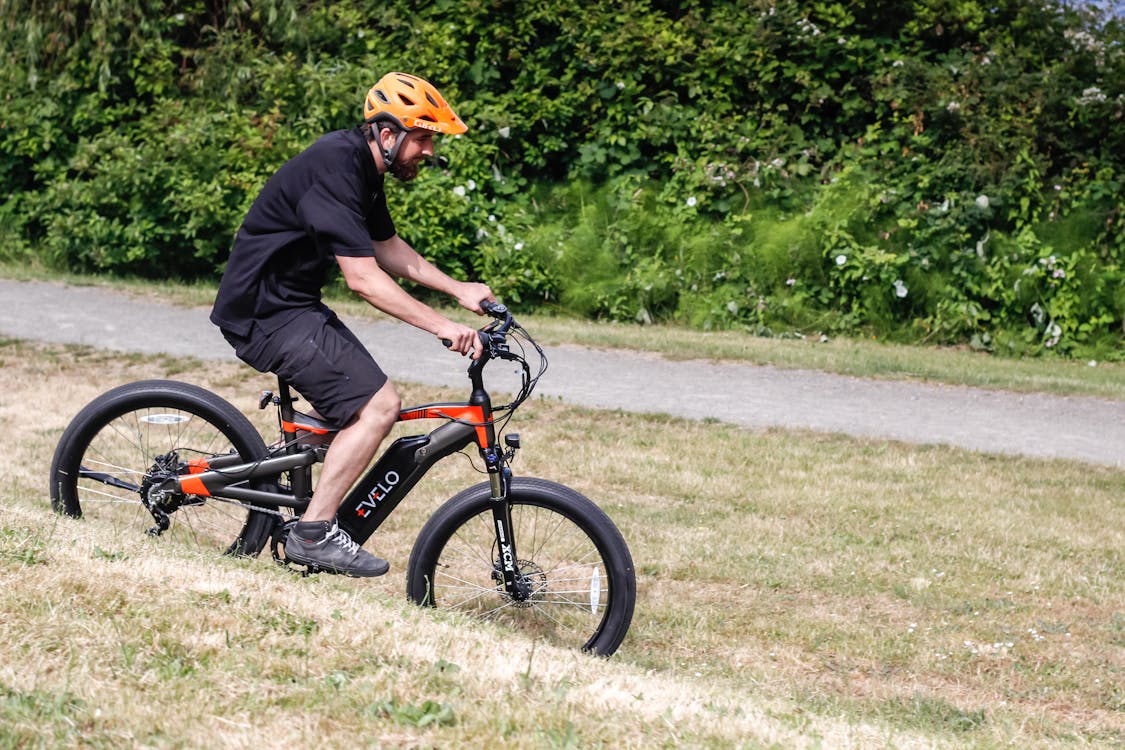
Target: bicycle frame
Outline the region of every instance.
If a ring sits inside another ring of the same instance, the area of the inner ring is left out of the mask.
[[[398,437],[381,455],[346,496],[337,513],[337,522],[359,545],[365,543],[435,463],[475,442],[489,476],[497,543],[499,573],[503,576],[505,590],[519,602],[531,596],[529,586],[519,575],[515,562],[517,558],[507,495],[512,477],[504,450],[497,443],[491,400],[483,384],[482,370],[490,357],[487,349],[468,368],[473,391],[468,402],[435,403],[404,409],[398,415],[399,422],[427,419],[444,419],[448,421],[427,434]],[[174,478],[181,494],[233,500],[255,505],[286,507],[302,512],[312,497],[311,466],[323,460],[337,428],[297,411],[288,385],[279,378],[279,394],[264,393],[259,406],[273,402],[278,406],[283,438],[282,446],[262,460],[246,463],[236,454],[192,461],[188,466],[190,473]],[[290,471],[290,492],[252,488],[244,485],[251,480],[277,477]]]

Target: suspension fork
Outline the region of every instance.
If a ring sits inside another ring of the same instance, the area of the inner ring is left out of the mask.
[[[484,366],[491,357],[491,350],[486,348],[481,357],[473,362],[468,369],[472,390],[469,400],[470,405],[480,407],[483,421],[486,425],[484,444],[479,452],[484,460],[490,483],[493,524],[496,535],[498,559],[496,573],[503,584],[503,589],[515,601],[527,601],[530,597],[530,586],[519,570],[519,562],[508,494],[511,481],[511,471],[507,465],[503,451],[498,442],[492,419],[491,400],[484,386],[482,374]]]
[[[491,488],[491,504],[494,527],[497,539],[497,574],[503,584],[504,591],[515,601],[522,602],[530,598],[530,586],[526,578],[520,571],[519,562],[508,494],[511,482],[511,470],[506,464],[502,451],[494,447],[481,451],[488,471]]]

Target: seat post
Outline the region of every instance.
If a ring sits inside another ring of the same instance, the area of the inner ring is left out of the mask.
[[[294,407],[294,398],[288,383],[278,375],[278,407],[283,426],[282,433],[287,452],[294,453],[302,450],[298,440],[298,432],[293,426],[296,421],[296,411]],[[294,497],[307,503],[311,501],[312,491],[312,481],[311,468],[306,466],[294,469],[290,473],[290,488]]]
[[[288,383],[278,376],[278,386],[279,408],[282,419],[288,423],[292,423],[295,418],[294,400]]]

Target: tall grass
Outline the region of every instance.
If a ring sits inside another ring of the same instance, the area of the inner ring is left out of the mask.
[[[268,426],[268,414],[251,411],[262,379],[239,365],[102,354],[88,349],[0,342],[0,423],[9,439],[0,510],[0,747],[245,747],[300,742],[380,747],[473,746],[502,743],[513,747],[1108,747],[1125,741],[1122,634],[1125,630],[1125,473],[1112,469],[776,430],[762,431],[574,408],[542,399],[527,405],[517,421],[525,445],[514,470],[562,481],[597,499],[623,529],[638,567],[639,599],[634,625],[620,652],[607,662],[586,658],[502,629],[408,606],[401,579],[410,545],[426,514],[456,490],[479,478],[459,456],[439,466],[369,545],[392,561],[392,574],[376,581],[291,576],[264,560],[231,560],[51,514],[46,497],[45,473],[58,433],[81,405],[115,383],[172,373],[215,390]],[[403,386],[407,402],[441,400],[460,394]]]

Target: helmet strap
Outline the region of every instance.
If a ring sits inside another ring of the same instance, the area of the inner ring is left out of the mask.
[[[400,127],[388,120],[378,120],[372,123],[386,170],[390,171],[408,131]],[[395,141],[390,148],[384,147],[381,133],[383,128],[389,129],[396,133]]]

